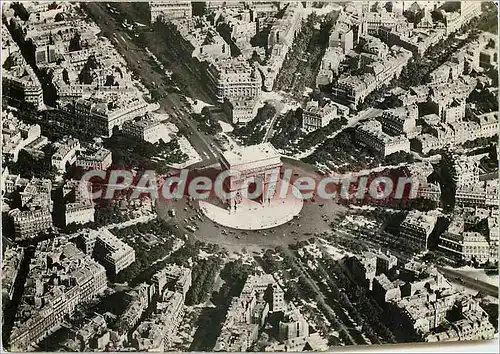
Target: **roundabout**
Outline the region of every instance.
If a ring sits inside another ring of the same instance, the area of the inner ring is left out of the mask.
[[[303,206],[303,202],[302,198],[297,198],[294,193],[287,193],[286,198],[275,198],[271,200],[269,204],[264,204],[247,199],[243,199],[236,211],[229,212],[228,208],[208,201],[200,200],[199,205],[203,213],[207,218],[220,225],[234,229],[243,230],[260,230],[273,228],[284,224],[294,219],[301,211]],[[301,193],[296,189],[296,193]]]
[[[281,161],[281,157],[268,143],[225,153],[220,165],[204,169],[196,170],[197,175],[209,176],[212,181],[224,170],[237,169],[244,177],[259,175],[264,183],[261,190],[266,190],[266,182],[271,180],[272,172],[291,171],[290,175],[280,175],[277,190],[281,192],[280,181],[288,185],[285,195],[281,193],[268,201],[235,198],[223,200],[219,198],[194,199],[186,195],[178,200],[157,199],[155,205],[158,216],[177,228],[179,237],[216,244],[232,252],[246,251],[260,252],[264,249],[293,244],[332,230],[332,223],[339,214],[345,213],[346,209],[334,199],[316,201],[312,199],[303,199],[300,192],[294,186],[296,179],[305,175],[314,179],[320,177],[316,172],[295,161]],[[237,179],[228,184],[229,190],[238,191],[242,186]]]

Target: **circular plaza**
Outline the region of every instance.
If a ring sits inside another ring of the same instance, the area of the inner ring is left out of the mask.
[[[303,202],[302,198],[296,198],[300,193],[297,189],[294,193],[287,193],[285,198],[274,197],[270,202],[265,204],[248,199],[243,199],[236,210],[232,211],[224,205],[202,200],[199,201],[199,206],[203,213],[207,218],[220,225],[234,229],[245,230],[262,230],[276,227],[284,224],[292,220],[301,212],[303,206]]]
[[[249,176],[260,176],[262,191],[266,191],[274,180],[271,176],[279,175],[274,196],[267,200],[260,198],[219,198],[193,199],[188,196],[178,199],[156,199],[156,209],[158,216],[177,228],[187,238],[217,244],[232,252],[238,252],[244,249],[254,252],[259,252],[263,249],[295,243],[329,231],[338,216],[345,213],[345,207],[339,205],[335,199],[317,200],[313,198],[303,199],[299,190],[294,185],[298,177],[319,178],[318,174],[303,164],[292,161],[281,161],[281,156],[275,152],[271,145],[261,145],[225,153],[219,165],[196,171],[199,175],[208,176],[213,180],[224,170],[235,169],[241,172],[242,178],[230,182],[227,192],[240,192],[243,186],[239,182]],[[281,188],[283,182],[289,187]]]

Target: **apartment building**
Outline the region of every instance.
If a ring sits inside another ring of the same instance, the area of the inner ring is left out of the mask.
[[[454,144],[459,145],[464,143],[468,141],[473,141],[481,137],[481,129],[478,123],[469,121],[460,121],[458,122],[449,123],[449,125],[454,132],[455,139]]]
[[[394,29],[399,32],[400,31],[408,30],[410,27],[408,22],[405,17],[401,14],[385,11],[387,10],[381,8],[379,12],[364,12],[360,20],[360,34],[365,35],[363,34],[377,35],[380,27],[385,27],[390,29]]]
[[[205,17],[199,17],[191,19],[186,19],[175,23],[176,27],[182,37],[186,42],[184,43],[193,58],[197,58],[199,62],[207,61],[211,63],[217,61],[231,58],[231,50],[230,46],[217,31],[210,21]]]
[[[438,103],[439,108],[438,109],[443,122],[448,123],[453,123],[460,122],[465,117],[466,105],[465,99],[460,99],[456,100],[452,100],[451,104],[442,106]]]
[[[36,48],[35,53],[35,62],[37,66],[45,65],[56,61],[56,47],[53,45],[47,45],[43,46],[40,46]]]
[[[27,148],[32,143],[41,138],[41,127],[37,124],[28,124],[23,122],[16,117],[14,113],[3,110],[2,113],[2,154],[9,157],[13,162],[17,162],[19,154],[22,149]]]
[[[77,150],[80,149],[80,144],[78,140],[74,139],[69,139],[66,141],[61,143],[57,148],[56,152],[52,155],[51,160],[51,164],[59,170],[57,171],[64,172],[67,164],[72,165],[76,162],[76,158]]]
[[[377,255],[372,252],[363,252],[360,256],[350,257],[346,259],[346,265],[353,276],[357,284],[371,290],[373,289],[373,281],[376,275],[377,267]]]
[[[151,23],[154,23],[158,21],[164,22],[169,21],[187,18],[190,18],[192,15],[192,5],[191,1],[174,0],[172,1],[155,1],[149,3]]]
[[[87,148],[78,155],[74,164],[86,170],[107,170],[111,166],[112,162],[112,155],[111,151],[102,147],[98,146],[92,146]]]
[[[385,157],[397,152],[410,152],[410,141],[404,135],[394,136],[390,136],[382,131],[382,124],[378,121],[372,120],[363,123],[355,130],[355,140],[362,146],[367,147],[374,151],[375,153]]]
[[[162,294],[168,290],[164,287],[168,284],[174,284],[169,290],[175,291],[181,294],[185,298],[188,291],[192,284],[191,269],[174,265],[168,265],[167,267],[158,272],[154,274],[152,278],[152,282],[155,288],[156,294]]]
[[[289,340],[296,338],[301,338],[309,336],[309,326],[307,322],[297,309],[292,304],[289,309],[285,312],[283,320],[279,322],[279,336],[280,340],[284,341]]]
[[[7,295],[7,296],[11,301],[14,294],[16,280],[23,260],[24,254],[24,249],[21,247],[7,247],[3,253],[2,265],[1,270],[2,293]]]
[[[294,40],[300,31],[301,27],[302,13],[301,15],[300,11],[303,6],[302,4],[290,4],[284,14],[282,18],[276,21],[272,26],[269,33],[268,38],[268,46],[272,47],[277,44],[280,44],[290,48]]]
[[[285,294],[282,288],[277,284],[275,283],[270,285],[269,284],[264,293],[265,298],[269,305],[269,311],[272,313],[276,312],[285,311],[287,306],[285,302],[285,297],[284,299]]]
[[[387,45],[391,46],[396,45],[410,51],[414,55],[424,55],[427,50],[432,46],[438,43],[445,36],[446,32],[445,26],[433,25],[429,28],[423,28],[422,26],[423,20],[417,26],[417,28],[410,31],[405,31],[399,32],[392,28],[381,26],[378,30],[378,37],[382,39]]]
[[[409,105],[411,106],[401,107],[384,111],[380,119],[384,131],[392,135],[405,135],[409,139],[416,137],[420,132],[416,124],[418,117],[418,105]]]
[[[56,117],[71,130],[77,132],[82,130],[87,131],[91,130],[97,134],[107,137],[111,136],[115,127],[121,128],[124,123],[137,117],[142,116],[148,112],[150,107],[142,98],[138,98],[135,94],[130,94],[122,93],[121,95],[113,93],[98,98],[94,97],[86,99],[82,98],[68,102],[62,102],[58,104],[59,115]]]
[[[460,14],[464,23],[468,23],[471,19],[480,15],[482,11],[481,8],[481,4],[480,2],[472,1],[461,1],[460,4]]]
[[[338,108],[334,103],[330,102],[320,108],[318,101],[309,101],[306,106],[305,110],[303,112],[303,117],[302,128],[308,132],[311,132],[318,129],[327,126],[334,118],[339,118],[338,113]]]
[[[484,207],[489,208],[493,208],[498,207],[498,179],[483,182],[470,186],[463,187],[456,189],[455,200],[456,205],[461,206]]]
[[[371,92],[375,89],[375,77],[371,74],[364,74],[361,76],[341,76],[338,80],[336,84],[332,89],[334,95],[342,100],[344,100],[348,103],[355,106],[360,102],[362,102],[366,97]]]
[[[233,298],[230,306],[221,332],[215,344],[214,351],[246,351],[254,342],[257,339],[259,328],[263,326],[269,312],[269,299],[275,297],[282,298],[283,292],[275,292],[274,286],[275,282],[271,275],[266,274],[259,276],[250,276],[247,280],[240,296]],[[292,330],[299,328],[299,334],[308,330],[304,324],[296,326],[298,322],[291,320],[295,325],[289,325],[285,321],[282,327],[281,333],[285,336],[289,335],[293,336],[297,333]],[[274,310],[278,311],[283,309],[284,299],[278,300],[274,300]],[[271,295],[274,291],[276,295]]]
[[[1,186],[2,196],[13,193],[20,185],[21,187],[22,180],[20,177],[20,175],[16,175],[10,174],[8,169],[5,165],[2,170],[1,181],[0,180]]]
[[[334,48],[340,48],[344,54],[353,49],[354,45],[354,36],[353,31],[347,23],[338,21],[334,28],[330,34],[329,39],[329,47]]]
[[[437,327],[446,320],[447,315],[453,306],[454,302],[458,297],[457,293],[440,298],[436,298],[435,296],[429,295],[425,298],[421,300],[411,296],[403,298],[398,304],[401,308],[402,315],[410,325],[413,330],[417,333],[419,337],[423,337],[433,329]]]
[[[22,211],[18,209],[11,210],[8,214],[12,221],[14,226],[14,232],[16,239],[22,240],[28,238],[37,236],[41,232],[49,230],[52,226],[52,217],[50,211],[44,208],[43,209]]]
[[[96,313],[92,318],[86,320],[80,329],[71,331],[72,337],[64,343],[65,348],[63,349],[70,351],[91,351],[91,349],[96,349],[102,351],[106,350],[106,346],[110,341],[110,332],[108,329],[108,325],[104,316]]]
[[[448,61],[437,68],[429,74],[431,82],[438,84],[446,83],[452,80],[456,80],[464,71],[464,61],[462,56],[462,60],[456,62]],[[459,56],[455,58],[460,58]]]
[[[30,65],[28,65],[22,55],[18,46],[11,36],[6,27],[2,25],[2,65],[3,69],[2,74],[2,95],[17,104],[27,103],[32,104],[35,108],[40,109],[44,107],[42,86]]]
[[[52,182],[50,179],[41,179],[34,177],[24,185],[24,189],[19,193],[21,201],[21,207],[26,209],[29,208],[47,208],[51,213],[53,201],[51,200]]]
[[[18,351],[26,351],[29,347],[37,344],[61,325],[67,316],[71,316],[78,305],[92,300],[97,294],[101,293],[106,289],[107,281],[104,268],[78,250],[73,244],[67,242],[66,238],[57,238],[39,242],[27,277],[32,280],[26,286],[16,315],[16,319],[10,337],[11,350]],[[54,278],[53,282],[46,282],[47,277]],[[53,263],[47,263],[47,259],[51,259]]]
[[[93,256],[97,261],[103,265],[110,276],[116,276],[121,271],[126,268],[135,261],[135,250],[130,246],[119,239],[111,233],[108,229],[103,228],[95,232],[95,244],[93,250]]]
[[[262,76],[263,87],[265,91],[270,91],[273,89],[274,83],[293,41],[301,30],[303,16],[303,4],[300,2],[290,2],[287,6],[281,19],[272,23],[268,37],[268,48],[270,55],[264,66],[260,66],[259,70]]]
[[[400,235],[407,242],[422,249],[426,249],[427,245],[427,241],[429,236],[433,230],[435,225],[437,221],[437,217],[433,215],[423,213],[417,210],[411,210],[407,215],[401,224],[399,229]]]
[[[165,139],[165,129],[164,125],[161,121],[150,119],[144,119],[137,121],[129,121],[124,123],[122,128],[123,133],[136,138],[153,144],[157,143],[161,139]]]
[[[485,236],[477,232],[459,232],[454,228],[446,232],[440,237],[439,248],[444,252],[450,255],[454,259],[458,261],[470,261],[474,260],[481,264],[487,262],[490,258],[490,245]]]
[[[461,300],[455,308],[457,309],[460,314],[460,319],[454,321],[448,322],[448,326],[444,327],[440,330],[426,336],[425,337],[425,342],[450,341],[465,341],[487,340],[493,338],[495,333],[495,328],[491,323],[487,314],[474,299],[466,298]]]
[[[480,130],[480,137],[486,138],[494,136],[498,133],[498,112],[489,112],[491,113],[478,114],[480,115],[473,114],[472,118],[475,122],[479,124]]]
[[[238,125],[242,125],[246,124],[255,118],[257,114],[258,110],[258,102],[255,98],[251,97],[247,98],[229,97],[225,97],[224,100],[223,109],[226,113],[233,124]]]
[[[380,303],[384,303],[392,301],[396,301],[401,299],[400,280],[391,281],[387,278],[386,274],[380,274],[373,279],[373,290],[374,298]]]
[[[119,319],[119,327],[118,332],[121,336],[126,337],[129,335],[131,330],[138,325],[145,311],[149,308],[152,303],[152,299],[154,295],[154,286],[142,283],[126,293],[129,300],[128,304]]]
[[[210,64],[207,71],[209,82],[209,88],[215,96],[218,102],[223,103],[225,97],[236,98],[255,98],[259,96],[261,90],[262,82],[261,77],[258,71],[247,63],[239,58],[235,58]]]
[[[132,334],[132,343],[139,351],[144,352],[148,352],[152,351],[159,352],[165,352],[164,341],[165,328],[160,324],[158,324],[152,321],[146,320],[139,324],[137,328]]]
[[[425,155],[430,153],[432,151],[436,151],[440,149],[444,146],[442,141],[441,141],[436,137],[430,134],[424,133],[425,134],[418,135],[415,139],[414,145],[416,150],[417,151]]]
[[[429,126],[428,130],[431,135],[438,139],[440,143],[442,146],[451,145],[455,145],[455,132],[452,127],[448,124],[440,122],[436,124]]]
[[[430,183],[419,184],[419,189],[417,193],[417,197],[420,198],[427,199],[433,201],[437,203],[440,202],[441,198],[441,189],[439,185],[440,184]]]
[[[325,53],[322,59],[320,69],[317,76],[316,81],[316,86],[322,85],[326,85],[330,84],[333,80],[334,75],[338,75],[341,62],[345,60],[345,56],[340,48],[336,48],[328,47],[325,51]]]
[[[362,47],[363,54],[365,53],[369,54],[367,58],[373,57],[376,58],[382,58],[386,57],[389,53],[389,47],[382,41],[378,38],[370,35],[365,35],[359,39]]]
[[[163,345],[166,350],[173,347],[172,346],[177,337],[177,331],[183,317],[184,311],[184,297],[181,293],[170,291],[168,291],[163,294],[160,301],[157,305],[157,309],[152,317],[152,320],[162,324],[164,328],[163,337]]]
[[[339,99],[347,102],[352,105],[356,106],[366,98],[373,91],[387,85],[394,77],[399,77],[403,69],[407,64],[412,55],[409,51],[400,47],[392,46],[390,50],[389,54],[365,66],[365,73],[360,76],[341,76],[332,90],[333,94]]]
[[[65,216],[64,218],[66,226],[72,224],[85,224],[90,222],[94,222],[95,212],[95,207],[90,201],[88,202],[79,201],[74,203],[67,203],[65,206]]]
[[[455,173],[453,176],[453,180],[457,188],[468,187],[475,186],[479,181],[479,162],[473,158],[458,156],[455,157],[453,162]]]

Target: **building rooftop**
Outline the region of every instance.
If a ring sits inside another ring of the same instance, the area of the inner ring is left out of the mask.
[[[473,173],[479,175],[479,171],[478,167],[479,165],[478,161],[475,160],[471,158],[463,157],[459,157],[455,159],[454,167],[458,176],[468,173]]]
[[[119,239],[114,235],[106,228],[103,228],[97,231],[96,237],[106,244],[108,249],[110,250],[111,258],[116,259],[127,253],[134,251],[132,247]]]
[[[407,215],[403,222],[405,224],[416,226],[425,230],[427,237],[432,231],[437,221],[437,217],[436,216],[424,213],[417,210],[411,210]]]
[[[336,114],[338,109],[337,105],[332,102],[330,102],[325,105],[321,107],[319,106],[319,102],[315,101],[309,101],[306,106],[306,108],[305,112],[317,115],[322,117],[332,113]]]
[[[85,150],[82,154],[78,156],[78,160],[92,161],[101,162],[111,154],[111,151],[105,148],[98,146],[96,147],[91,147]]]
[[[389,290],[398,288],[398,283],[396,282],[391,282],[385,274],[380,274],[380,275],[375,277],[375,278],[383,289],[387,291]]]
[[[40,318],[51,316],[58,301],[68,301],[68,294],[81,285],[85,285],[88,279],[101,275],[105,278],[105,271],[103,267],[79,250],[64,237],[45,240],[38,243],[34,256],[31,261],[27,284],[16,315],[16,321],[10,338],[15,338],[23,332],[31,330],[31,326]]]
[[[17,275],[18,269],[22,260],[24,252],[22,248],[15,248],[9,247],[3,252],[2,267],[2,273],[1,277],[2,281],[2,286],[4,291],[9,291],[14,284]]]

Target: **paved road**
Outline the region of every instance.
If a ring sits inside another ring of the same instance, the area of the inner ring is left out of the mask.
[[[438,266],[438,270],[444,274],[450,281],[463,285],[467,288],[475,290],[491,296],[498,297],[499,295],[499,291],[498,287],[483,281],[477,280],[469,275],[464,273],[459,270],[455,270]]]
[[[394,242],[390,240],[391,235],[385,234],[379,231],[375,232],[360,229],[360,230],[353,231],[346,229],[338,228],[332,231],[336,237],[356,243],[362,247],[364,246],[371,250],[379,250],[384,254],[388,252],[396,257],[400,263],[405,263],[411,260],[414,256],[413,252],[402,247],[399,249],[395,249]]]
[[[160,102],[161,110],[172,117],[172,121],[182,128],[188,130],[188,139],[203,160],[217,159],[220,153],[212,139],[197,130],[197,124],[190,117],[188,104],[183,103],[179,94],[170,92],[167,93],[167,88],[162,84],[165,80],[164,74],[155,70],[154,64],[152,64],[149,55],[142,46],[134,42],[123,27],[118,23],[114,19],[105,7],[105,3],[91,2],[86,4],[89,12],[103,32],[112,42],[117,50],[125,59],[128,65],[142,80],[145,85],[151,87],[153,82],[157,84],[157,88],[162,96]],[[162,58],[158,54],[157,58]]]
[[[280,112],[284,105],[277,101],[273,101],[272,103],[275,107],[276,108],[276,112],[270,122],[264,137],[263,139],[263,143],[267,142],[270,137],[272,136],[274,124],[275,124],[278,117],[283,116]]]
[[[476,290],[495,297],[498,297],[499,291],[498,287],[483,281],[477,280],[473,277],[459,270],[455,270],[438,266],[437,267],[438,269],[446,278],[455,283],[460,284],[470,289]],[[363,232],[359,232],[357,236],[362,238],[359,239],[348,231],[339,229],[335,230],[336,235],[343,238],[352,240],[373,249],[379,249],[383,252],[389,251],[391,254],[396,256],[399,260],[404,262],[410,260],[411,256],[410,254],[405,254],[397,250],[395,250],[391,247],[382,246],[374,237],[373,241],[368,240],[368,235],[364,235]]]
[[[383,110],[375,108],[372,107],[367,109],[360,112],[355,116],[348,119],[348,123],[344,128],[352,127],[364,120],[366,120],[375,117],[379,115],[383,112]]]
[[[302,274],[313,289],[316,294],[316,301],[321,302],[324,307],[329,313],[333,318],[336,318],[338,323],[349,339],[351,343],[345,343],[348,344],[356,344],[356,342],[349,332],[348,328],[340,321],[332,308],[327,304],[325,295],[323,293],[314,279],[311,278],[307,270],[304,266],[301,260],[296,257],[295,253],[291,251],[288,247],[283,247],[284,252],[293,259],[300,269]]]

